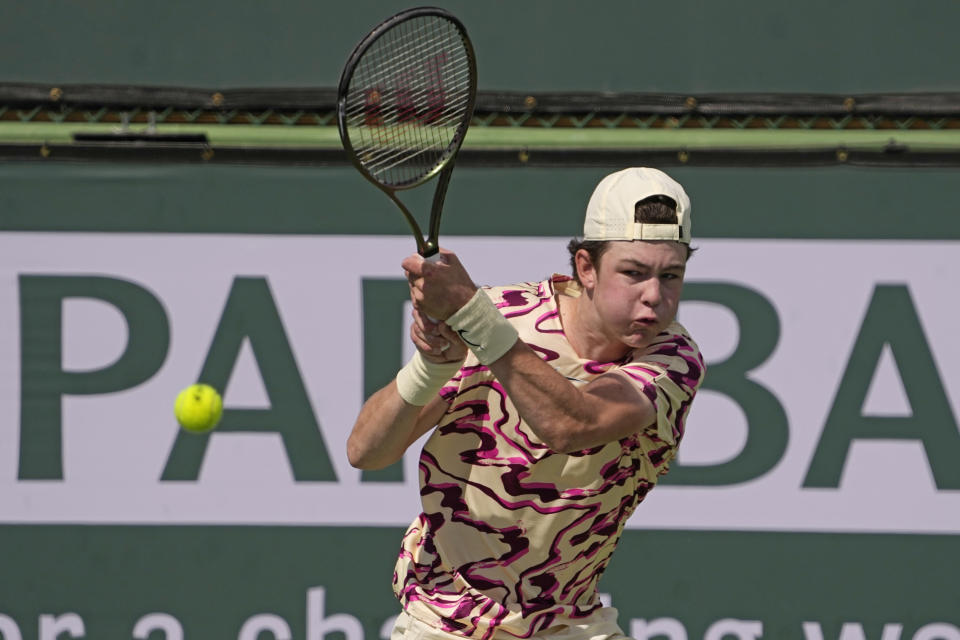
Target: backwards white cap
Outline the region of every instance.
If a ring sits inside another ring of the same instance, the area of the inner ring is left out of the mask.
[[[619,240],[673,240],[689,244],[691,240],[690,200],[681,185],[661,171],[651,168],[640,167],[624,169],[606,176],[596,187],[588,203],[584,227],[583,239],[594,241]],[[675,202],[678,224],[655,224],[635,222],[635,206],[640,201],[656,195],[666,196]]]

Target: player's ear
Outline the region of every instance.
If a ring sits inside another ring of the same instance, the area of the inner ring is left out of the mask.
[[[578,279],[585,289],[591,289],[595,284],[597,277],[597,269],[598,265],[595,264],[590,255],[585,249],[579,249],[574,256]]]

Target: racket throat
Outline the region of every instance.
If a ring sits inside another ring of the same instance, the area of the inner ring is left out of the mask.
[[[438,253],[439,249],[436,242],[432,239],[428,240],[424,239],[422,231],[416,219],[405,204],[397,197],[393,191],[380,187],[396,205],[400,210],[409,226],[416,242],[418,253],[425,258],[429,257]]]

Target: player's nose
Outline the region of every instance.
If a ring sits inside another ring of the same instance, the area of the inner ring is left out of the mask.
[[[647,307],[655,307],[659,305],[662,299],[661,284],[659,278],[648,278],[642,285],[641,300]]]

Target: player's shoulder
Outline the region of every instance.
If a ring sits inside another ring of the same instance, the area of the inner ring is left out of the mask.
[[[665,351],[671,351],[678,350],[701,359],[700,348],[688,330],[680,322],[674,321],[666,327],[642,353],[661,353]]]
[[[632,352],[625,366],[638,365],[655,365],[669,369],[677,369],[688,372],[697,371],[699,379],[705,371],[704,360],[698,345],[685,327],[678,322],[674,321],[663,331],[645,349],[638,349]]]
[[[681,390],[684,397],[692,398],[701,384],[706,373],[706,366],[699,347],[684,327],[675,321],[661,332],[651,344],[643,349],[636,349],[628,355],[627,360],[617,367],[616,371],[643,385],[666,386],[674,390]]]
[[[657,339],[670,340],[677,340],[684,341],[695,347],[697,346],[689,331],[678,321],[674,320],[670,325],[669,324]]]
[[[508,308],[515,312],[523,309],[538,306],[545,301],[553,298],[553,292],[551,280],[536,282],[532,281],[496,286],[485,285],[481,287],[502,312]]]

